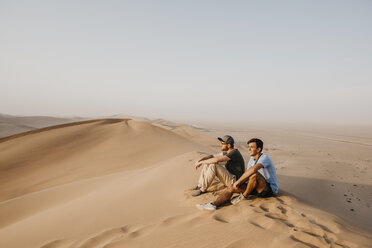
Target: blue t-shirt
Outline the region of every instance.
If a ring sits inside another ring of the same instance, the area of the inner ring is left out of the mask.
[[[270,185],[273,192],[273,193],[278,194],[278,188],[279,188],[277,183],[276,170],[274,165],[272,161],[269,157],[268,155],[263,153],[259,158],[257,162],[258,163],[263,165],[263,168],[259,169],[258,171],[265,179]],[[250,159],[247,166],[247,170],[252,167],[256,164],[256,162],[253,157],[250,157]]]

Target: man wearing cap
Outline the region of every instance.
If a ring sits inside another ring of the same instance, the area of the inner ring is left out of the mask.
[[[239,150],[234,148],[234,140],[230,135],[225,135],[223,138],[217,137],[220,142],[222,154],[210,155],[204,157],[199,160],[195,163],[195,168],[197,169],[203,165],[204,165],[200,176],[198,185],[192,190],[197,190],[192,196],[198,196],[206,192],[216,176],[217,176],[222,183],[226,186],[231,186],[235,181],[241,177],[245,170],[244,160]],[[226,162],[225,166],[217,164],[221,162]]]

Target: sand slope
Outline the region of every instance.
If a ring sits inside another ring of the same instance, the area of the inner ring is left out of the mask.
[[[11,139],[0,141],[0,170],[1,182],[0,195],[3,199],[0,203],[0,247],[177,247],[372,247],[372,237],[369,232],[355,227],[335,216],[298,202],[292,197],[285,194],[277,198],[263,199],[242,202],[236,206],[227,206],[215,212],[204,212],[196,209],[195,204],[215,199],[217,193],[209,193],[196,198],[190,196],[192,192],[187,189],[195,185],[197,176],[193,165],[195,160],[205,153],[216,151],[212,139],[202,136],[191,129],[180,126],[174,127],[170,130],[137,121],[112,119],[85,122],[43,130]]]
[[[131,120],[111,119],[88,121],[63,125],[18,135],[11,139],[7,138],[0,139],[0,200],[5,200],[53,186],[119,171],[142,168],[178,154],[193,150],[199,146],[195,143],[176,134],[148,124]]]

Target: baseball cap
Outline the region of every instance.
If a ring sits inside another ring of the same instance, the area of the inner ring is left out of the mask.
[[[224,143],[228,144],[234,145],[234,140],[231,136],[227,135],[226,135],[222,138],[218,137],[218,140],[222,142],[226,142]]]

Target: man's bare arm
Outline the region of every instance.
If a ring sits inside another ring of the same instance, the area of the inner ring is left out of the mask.
[[[214,157],[214,155],[209,155],[205,156],[195,162],[195,164],[196,170],[198,168],[198,164],[202,161],[204,161],[210,159]]]
[[[214,155],[208,155],[206,156],[205,156],[198,160],[197,162],[203,161],[214,157]]]
[[[235,182],[233,186],[237,188],[242,183],[246,181],[252,174],[256,173],[259,169],[263,168],[263,165],[259,163],[257,163],[257,164],[250,168]]]
[[[219,155],[213,155],[213,157],[202,161],[200,161],[196,163],[196,167],[194,168],[198,169],[202,164],[216,164],[220,162],[225,162],[231,159],[225,155],[221,155],[217,154]]]

